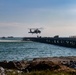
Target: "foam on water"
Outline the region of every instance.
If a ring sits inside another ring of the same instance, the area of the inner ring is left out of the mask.
[[[22,40],[0,40],[0,42],[22,42]]]

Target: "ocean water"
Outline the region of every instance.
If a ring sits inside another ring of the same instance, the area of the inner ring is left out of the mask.
[[[40,43],[28,41],[23,41],[20,39],[0,39],[0,61],[7,60],[7,61],[18,60],[32,60],[34,58],[39,58],[48,57],[52,57],[67,56],[76,56],[76,49],[74,48],[69,48],[57,46],[49,44]]]

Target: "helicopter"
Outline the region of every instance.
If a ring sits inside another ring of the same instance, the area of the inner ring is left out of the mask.
[[[42,33],[41,32],[41,30],[39,30],[43,28],[30,28],[29,27],[30,32],[27,33],[38,34]]]

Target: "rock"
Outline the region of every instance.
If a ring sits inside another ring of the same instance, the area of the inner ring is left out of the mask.
[[[4,68],[11,69],[16,69],[21,70],[27,67],[28,64],[27,61],[21,60],[23,61],[8,61],[10,62],[4,61],[0,62],[0,66]]]
[[[53,57],[50,58],[38,58],[31,61],[23,61],[25,60],[19,61],[8,61],[10,62],[4,61],[0,62],[0,66],[7,69],[16,69],[16,70],[28,72],[33,71],[40,70],[38,71],[43,70],[48,70],[46,69],[51,70],[59,70],[57,69],[62,70],[68,69],[69,68],[67,67],[76,69],[76,61],[71,58],[61,58],[57,57],[59,58],[55,57],[51,58]],[[64,67],[64,68],[63,69],[63,67]]]
[[[15,62],[16,61],[9,61],[7,64],[7,68],[10,69],[16,69],[17,68]]]
[[[76,61],[75,61],[69,60],[71,61],[65,61],[64,63],[64,60],[61,64],[66,66],[72,68],[76,69]]]
[[[16,69],[20,70],[24,69],[27,65],[27,62],[25,61],[10,61],[9,63],[8,61],[7,68],[12,69]]]
[[[59,69],[60,68],[59,65],[54,64],[52,61],[34,61],[32,62],[26,67],[24,71],[27,71],[25,72],[29,71],[30,73],[30,71],[43,70],[48,70],[46,69],[51,70]]]
[[[7,63],[8,63],[5,59],[5,61],[0,62],[0,66],[4,67],[2,68],[7,68]]]
[[[5,75],[5,69],[2,67],[0,67],[0,75]]]

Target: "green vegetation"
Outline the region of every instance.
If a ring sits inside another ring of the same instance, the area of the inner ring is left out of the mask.
[[[76,75],[76,72],[62,72],[60,71],[61,72],[56,72],[48,70],[44,71],[34,71],[27,73],[23,72],[19,72],[15,70],[11,70],[13,71],[8,71],[7,70],[6,75]]]

